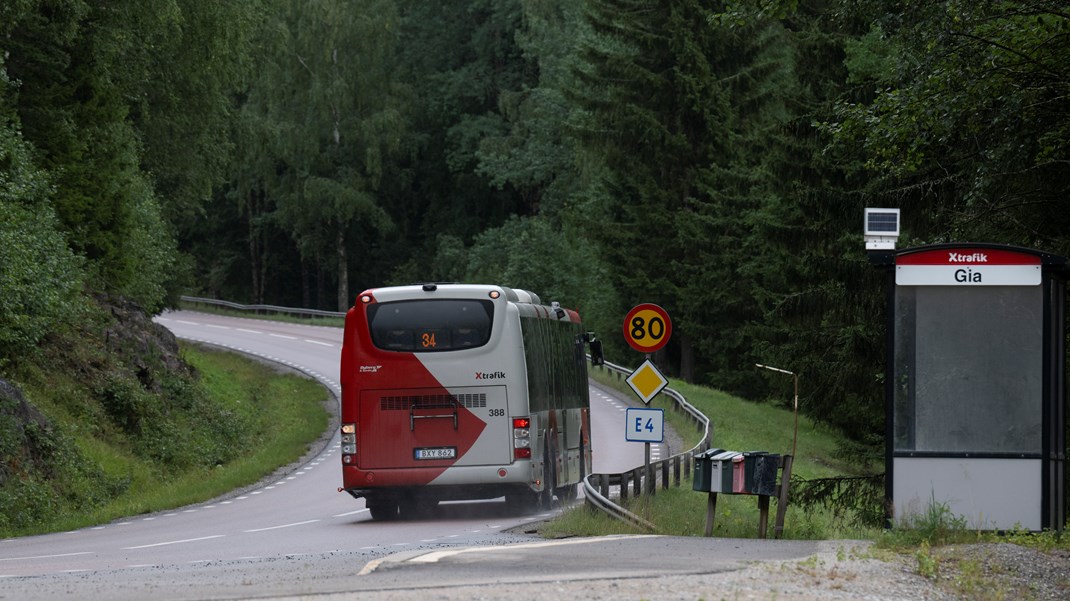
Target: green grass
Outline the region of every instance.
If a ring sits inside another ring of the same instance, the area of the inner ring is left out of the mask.
[[[693,385],[680,381],[670,381],[670,387],[678,391],[696,408],[711,419],[711,446],[736,451],[765,451],[784,455],[792,452],[794,419],[793,412],[767,404],[750,402],[711,388]],[[795,456],[794,474],[807,479],[867,473],[864,466],[843,461],[841,449],[842,436],[800,414],[798,421],[798,439]],[[673,402],[667,395],[661,394],[652,401],[651,406],[666,408],[666,418],[670,426],[685,439],[685,448],[693,447],[700,435],[692,421],[681,414],[670,410]],[[623,379],[608,370],[596,368],[589,373],[596,380],[628,395],[634,394]]]
[[[915,573],[934,580],[939,587],[959,597],[992,601],[1016,597],[1030,600],[1029,591],[1013,591],[996,576],[985,574],[975,561],[962,558],[955,545],[991,542],[1013,543],[1046,552],[1070,550],[1070,537],[1064,533],[1017,530],[1005,533],[972,531],[961,517],[953,515],[946,506],[934,502],[928,511],[890,529],[861,526],[855,514],[817,506],[804,508],[793,505],[788,506],[783,537],[797,539],[857,539],[874,541],[873,557],[907,556],[913,559]],[[782,454],[791,453],[795,417],[791,411],[765,404],[750,402],[704,387],[674,381],[669,385],[684,395],[689,402],[710,418],[713,424],[712,446],[738,451],[761,450]],[[660,488],[653,497],[630,498],[626,508],[653,523],[659,535],[704,536],[708,493],[692,491],[690,474],[686,474],[680,487]],[[793,475],[806,479],[861,475],[881,469],[863,460],[845,461],[843,448],[850,448],[839,434],[800,415]],[[540,526],[539,533],[546,537],[597,536],[646,532],[584,505],[566,510],[561,516]],[[716,537],[757,538],[759,515],[755,496],[718,494],[713,533]],[[667,420],[685,440],[685,448],[691,448],[700,437],[691,421],[667,410]],[[591,369],[592,378],[629,396],[633,394],[623,378],[603,369]],[[775,498],[770,503],[768,536],[771,536],[777,506]],[[665,408],[662,394],[654,403]]]
[[[88,426],[78,408],[82,405],[69,403],[46,390],[30,389],[26,393],[70,435],[68,441],[94,470],[83,475],[84,482],[70,482],[72,486],[102,499],[83,512],[58,511],[54,517],[1,535],[25,535],[76,529],[133,515],[164,510],[205,501],[250,484],[301,458],[328,427],[327,394],[321,385],[305,377],[277,371],[265,364],[234,354],[183,344],[182,357],[197,369],[204,396],[212,406],[210,416],[225,415],[248,431],[227,434],[226,444],[239,440],[241,448],[225,461],[211,465],[190,464],[185,470],[165,469],[131,447],[130,439],[114,432],[105,419]],[[191,442],[183,432],[174,433],[168,444],[219,444],[203,435]],[[56,376],[60,396],[75,389],[75,384]]]
[[[791,411],[766,404],[750,402],[713,389],[672,380],[669,384],[700,411],[711,418],[712,429],[711,446],[736,451],[764,451],[784,455],[792,452],[795,417]],[[680,487],[660,488],[653,497],[629,498],[628,509],[655,524],[658,533],[685,536],[703,536],[705,528],[708,493],[692,491],[691,474],[685,473]],[[805,479],[863,475],[867,466],[844,461],[841,456],[841,436],[803,416],[799,416],[793,475]],[[809,539],[876,538],[882,530],[857,525],[853,515],[815,509],[805,510],[789,505],[785,520],[784,538]],[[539,532],[548,537],[589,536],[641,532],[635,527],[585,507],[578,507],[567,511],[560,517],[542,526]],[[718,494],[713,536],[753,538],[758,536],[759,513],[757,496]],[[672,400],[662,393],[652,401],[651,406],[666,408],[666,421],[684,440],[684,449],[673,449],[674,454],[694,447],[702,435],[693,422],[682,414],[671,410]],[[591,369],[592,378],[629,396],[634,394],[623,379],[607,369]],[[777,501],[770,502],[768,535],[772,536]]]

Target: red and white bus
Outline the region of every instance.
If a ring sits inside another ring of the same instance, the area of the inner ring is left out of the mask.
[[[583,330],[579,315],[554,303],[546,307],[530,292],[490,285],[424,284],[371,289],[361,293],[346,317],[341,362],[342,489],[356,498],[364,498],[374,520],[388,519],[429,508],[443,500],[505,498],[522,506],[549,505],[554,497],[574,498],[577,484],[591,471],[591,450],[586,345],[590,345],[592,362],[601,363],[601,343]]]

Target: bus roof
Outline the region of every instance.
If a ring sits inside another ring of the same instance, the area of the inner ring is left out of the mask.
[[[379,302],[387,302],[394,300],[409,299],[437,293],[442,296],[466,298],[485,298],[496,292],[511,302],[520,303],[541,304],[541,300],[537,294],[524,290],[495,285],[447,283],[418,283],[413,285],[373,288],[365,291],[359,296],[370,295]]]

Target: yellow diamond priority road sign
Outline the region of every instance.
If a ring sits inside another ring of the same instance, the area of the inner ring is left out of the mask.
[[[646,405],[660,392],[667,386],[668,381],[648,359],[626,379],[628,384]]]

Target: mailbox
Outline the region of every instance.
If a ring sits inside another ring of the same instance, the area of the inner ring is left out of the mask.
[[[733,462],[736,457],[743,457],[742,453],[720,449],[711,449],[694,456],[694,466],[693,491],[729,493],[733,493]]]
[[[711,474],[710,479],[712,488],[711,492],[719,492],[728,493],[733,492],[733,460],[742,454],[731,451],[721,451],[711,456]]]
[[[752,486],[750,490],[753,494],[769,496],[774,496],[776,492],[776,488],[777,472],[779,468],[780,458],[779,454],[758,453],[746,458],[753,461],[753,477]]]
[[[759,451],[742,453],[720,449],[711,449],[694,456],[694,464],[693,491],[738,494],[749,494],[771,496],[775,495],[777,474],[779,467],[780,455]]]
[[[710,449],[706,451],[693,456],[694,464],[694,473],[692,482],[693,490],[703,492],[712,492],[711,485],[711,471],[712,455],[723,451],[720,449]]]

